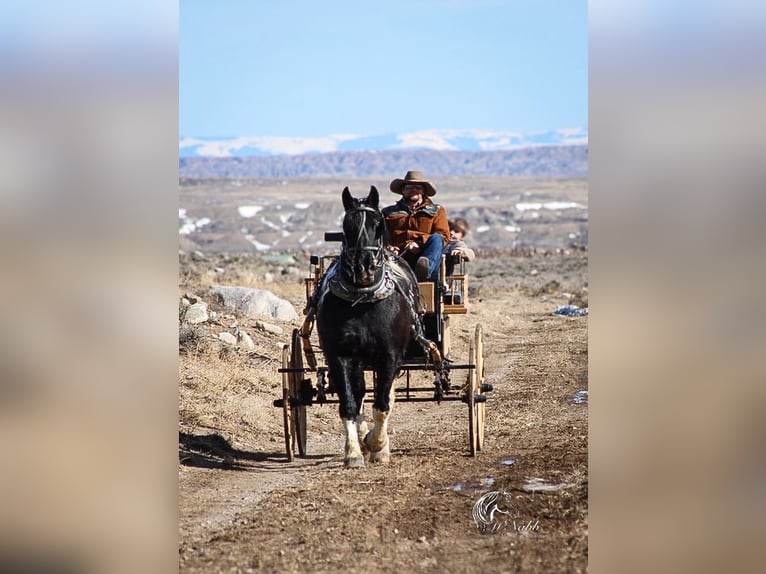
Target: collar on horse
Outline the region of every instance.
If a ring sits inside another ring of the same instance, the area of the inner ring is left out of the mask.
[[[323,298],[327,292],[331,292],[336,296],[355,305],[361,303],[371,303],[385,299],[397,290],[405,296],[415,316],[422,314],[425,310],[419,297],[401,265],[405,264],[392,255],[385,255],[383,263],[383,272],[379,280],[369,287],[358,287],[348,283],[339,271],[339,267],[337,263],[330,266],[325,275],[324,279],[319,287],[317,302]]]
[[[391,295],[395,288],[395,283],[389,265],[384,263],[383,271],[379,279],[369,287],[358,287],[345,281],[343,276],[339,271],[339,265],[332,266],[328,271],[325,283],[326,288],[335,295],[340,298],[350,302],[354,305],[361,303],[371,303],[385,299]]]

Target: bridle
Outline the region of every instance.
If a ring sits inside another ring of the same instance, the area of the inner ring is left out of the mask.
[[[369,237],[369,231],[366,225],[366,212],[374,213],[382,217],[379,210],[366,206],[359,206],[346,211],[346,218],[349,214],[360,213],[363,217],[353,246],[349,245],[348,237],[344,237],[343,247],[341,251],[341,263],[351,271],[352,282],[358,287],[359,281],[357,273],[358,264],[361,256],[365,253],[372,253],[372,263],[369,267],[369,271],[377,278],[376,285],[382,278],[379,272],[382,268],[385,261],[385,250],[382,233],[378,239]]]

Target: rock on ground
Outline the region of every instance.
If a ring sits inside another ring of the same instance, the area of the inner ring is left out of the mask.
[[[284,299],[279,298],[270,291],[264,290],[233,286],[211,285],[210,290],[216,296],[221,304],[238,311],[251,318],[259,318],[268,317],[288,322],[300,319],[291,303]]]

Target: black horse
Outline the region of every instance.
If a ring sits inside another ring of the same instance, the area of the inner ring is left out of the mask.
[[[393,405],[393,379],[399,372],[403,357],[412,336],[418,334],[419,318],[417,312],[419,295],[416,278],[407,264],[400,265],[387,254],[384,244],[385,220],[379,209],[379,193],[372,185],[368,197],[359,199],[351,196],[347,186],[342,193],[343,206],[346,210],[343,223],[343,244],[338,262],[329,269],[319,289],[316,318],[319,340],[328,368],[330,386],[339,396],[340,416],[344,423],[346,433],[345,468],[364,466],[364,455],[368,453],[370,462],[387,462],[390,456],[387,422]],[[374,428],[369,433],[363,417],[362,403],[365,393],[364,369],[374,370],[376,380],[373,413]]]

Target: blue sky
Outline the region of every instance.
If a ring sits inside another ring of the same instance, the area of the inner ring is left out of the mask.
[[[317,137],[333,134],[371,135],[430,129],[532,130],[587,127],[587,2],[583,0],[393,0],[370,2],[361,0],[179,0],[179,130],[181,136],[208,137],[263,136]]]

